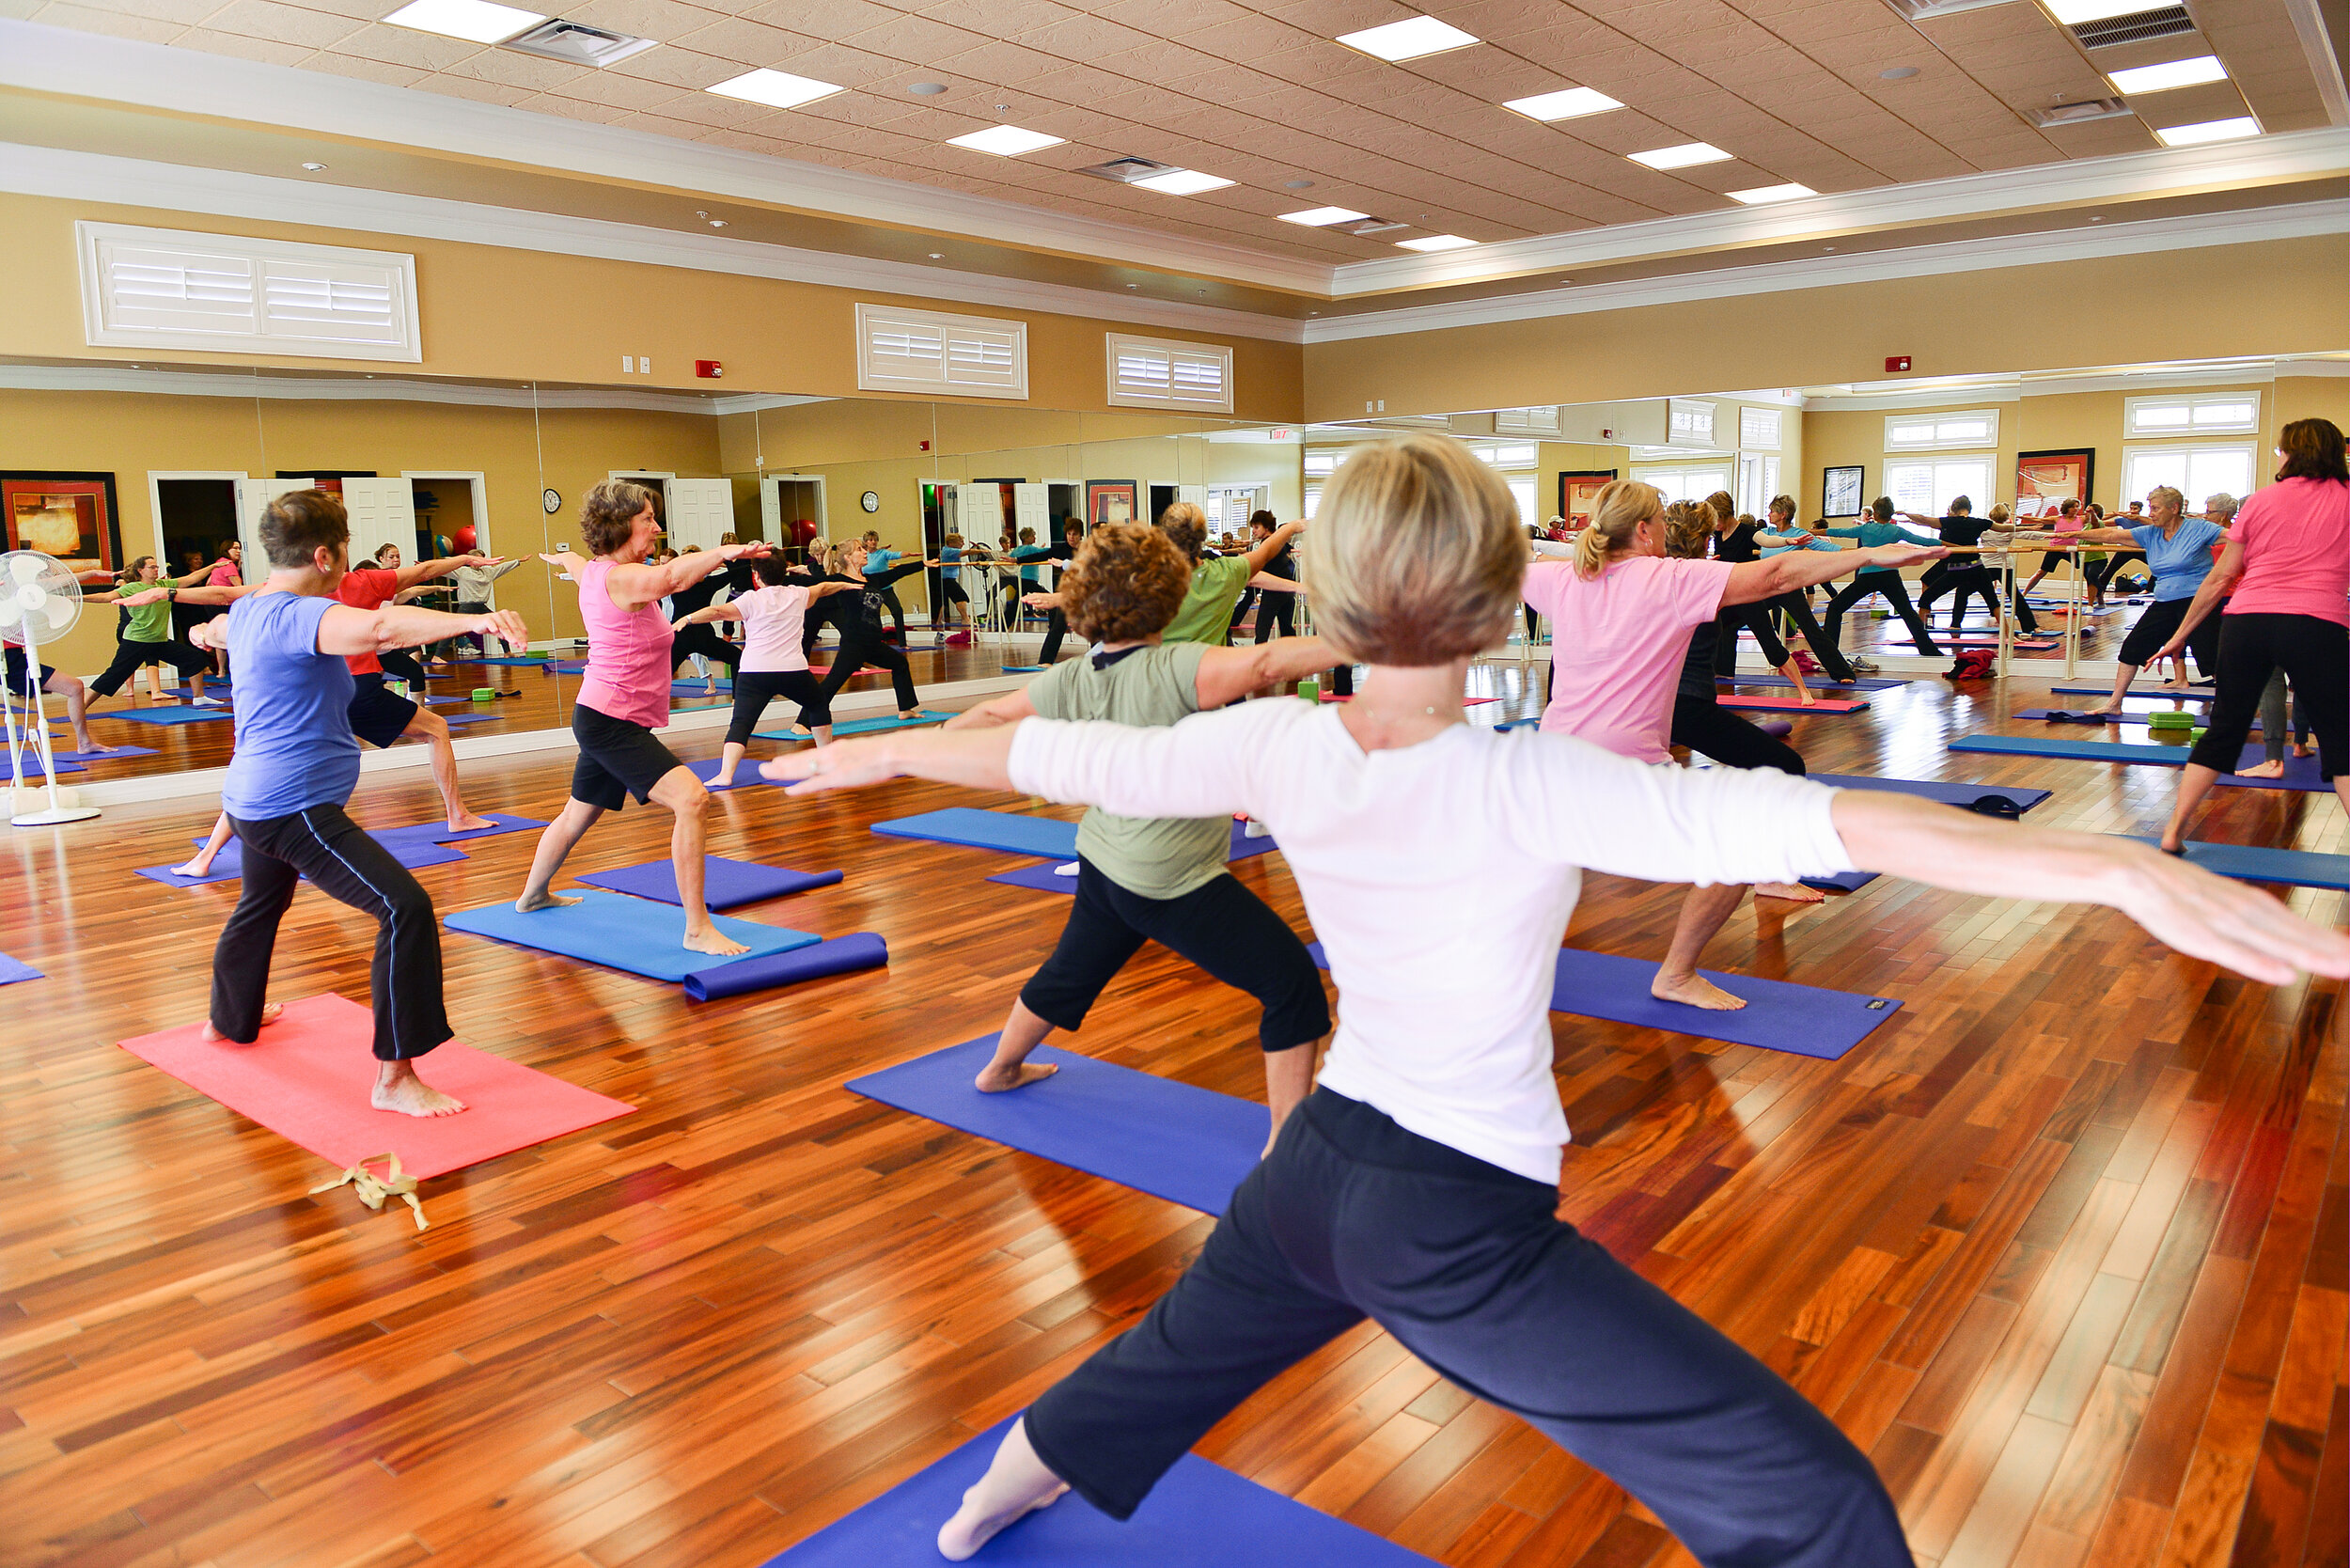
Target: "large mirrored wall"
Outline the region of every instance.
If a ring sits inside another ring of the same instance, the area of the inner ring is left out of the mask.
[[[205,572],[237,540],[247,545],[246,581],[263,576],[255,525],[273,494],[315,483],[340,491],[352,516],[354,561],[392,545],[405,563],[478,550],[520,562],[495,581],[491,603],[522,614],[532,635],[527,648],[450,649],[462,661],[432,666],[427,691],[463,741],[567,727],[583,630],[572,584],[537,556],[579,550],[578,506],[588,489],[611,476],[636,477],[656,493],[669,543],[683,549],[756,537],[805,556],[810,540],[842,542],[870,530],[893,550],[936,554],[951,533],[1001,557],[1104,519],[1154,516],[1178,498],[1203,505],[1215,533],[1243,534],[1250,511],[1297,516],[1304,502],[1301,431],[1167,414],[1079,413],[907,400],[809,399],[786,392],[691,395],[619,385],[462,382],[397,375],[308,374],[274,368],[0,361],[0,478],[10,548],[43,544],[86,567],[119,568],[151,555],[173,578]],[[94,710],[97,739],[149,753],[98,765],[76,784],[225,764],[231,740],[228,717],[153,717],[186,706],[166,666],[159,703],[145,674]],[[995,677],[1026,662],[1043,627],[1017,606],[1016,566],[965,570],[983,623],[978,642],[916,653],[921,684]],[[114,658],[118,611],[89,604],[73,629],[40,652],[43,661],[88,679]],[[928,572],[898,587],[920,645],[942,585]],[[696,706],[699,682],[681,670],[680,707]]]

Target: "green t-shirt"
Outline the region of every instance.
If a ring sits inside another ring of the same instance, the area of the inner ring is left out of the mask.
[[[1245,556],[1232,556],[1202,560],[1195,567],[1186,598],[1162,635],[1165,644],[1191,643],[1222,646],[1227,641],[1232,610],[1256,572]]]
[[[1167,727],[1198,711],[1197,677],[1207,649],[1198,643],[1165,643],[1115,655],[1105,667],[1096,667],[1094,655],[1062,661],[1034,680],[1026,690],[1039,715],[1051,719],[1104,720],[1136,727]],[[1141,819],[1115,815],[1091,808],[1078,824],[1077,846],[1081,856],[1120,886],[1145,898],[1167,900],[1188,894],[1224,873],[1230,839],[1231,819]]]
[[[127,607],[122,613],[128,618],[118,640],[143,643],[162,643],[169,641],[172,635],[171,601],[167,598]],[[202,572],[180,580],[162,578],[155,584],[125,584],[128,591],[138,592],[159,585],[175,588],[204,576]]]

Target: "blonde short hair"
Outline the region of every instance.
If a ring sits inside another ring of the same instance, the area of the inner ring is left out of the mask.
[[[1190,562],[1198,563],[1206,541],[1206,518],[1201,508],[1193,503],[1178,502],[1168,506],[1160,516],[1157,525]]]
[[[1410,667],[1439,666],[1477,652],[1500,635],[1520,603],[1528,555],[1514,497],[1494,471],[1449,438],[1418,435],[1359,447],[1340,467],[1323,490],[1314,524],[1306,531],[1304,565],[1319,632],[1349,657],[1376,665]]]
[[[2155,487],[2149,491],[2146,500],[2150,512],[2157,503],[2166,499],[2169,506],[2173,510],[2183,513],[2185,510],[2185,498],[2183,493],[2175,487],[2164,485]]]

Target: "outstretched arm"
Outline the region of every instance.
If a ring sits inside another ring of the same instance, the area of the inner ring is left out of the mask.
[[[983,703],[957,714],[947,722],[943,729],[948,730],[985,729],[1008,726],[1036,715],[1037,711],[1026,688]]]
[[[1898,567],[1919,561],[1939,558],[1948,553],[1941,545],[1893,543],[1855,551],[1793,550],[1762,561],[1740,563],[1734,566],[1720,603],[1725,606],[1760,601],[1821,583],[1865,566]]]
[[[1195,689],[1200,710],[1224,707],[1268,683],[1300,679],[1331,667],[1342,657],[1320,637],[1285,637],[1250,647],[1212,648],[1202,656],[1195,681]]]
[[[321,619],[318,635],[318,651],[322,653],[353,656],[423,644],[464,635],[486,633],[514,646],[524,645],[529,637],[521,615],[507,609],[474,615],[462,615],[401,605],[387,605],[369,612],[337,604]],[[205,627],[223,626],[224,621],[204,622]]]
[[[672,622],[673,627],[681,628],[688,625],[731,619],[740,620],[744,619],[743,612],[731,604],[714,604],[681,617]]]
[[[421,584],[437,580],[465,567],[487,567],[500,564],[504,557],[489,557],[473,554],[442,557],[417,562],[399,569],[396,574],[396,591],[404,591]]]
[[[2245,572],[2243,541],[2232,538],[2224,547],[2218,562],[2203,580],[2178,629],[2154,657],[2158,658],[2177,654],[2186,647],[2188,637],[2233,589]]]
[[[1246,552],[1246,557],[1254,572],[1261,572],[1306,525],[1305,520],[1295,520],[1279,526],[1266,539]]]
[[[241,585],[202,586],[181,589],[177,596],[181,602],[196,604],[225,604],[245,596],[260,591],[264,584]],[[128,604],[146,603],[149,595],[143,594],[118,602]]]
[[[684,553],[665,565],[625,564],[616,566],[606,579],[607,591],[617,607],[631,611],[691,587],[728,563],[742,557],[759,558],[772,553],[772,546],[763,541]]]

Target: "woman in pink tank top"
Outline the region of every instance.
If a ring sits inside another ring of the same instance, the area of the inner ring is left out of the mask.
[[[659,601],[698,582],[730,559],[767,555],[764,541],[685,553],[659,566],[646,564],[660,530],[650,492],[632,481],[614,479],[594,486],[582,504],[581,529],[588,557],[547,554],[540,558],[572,572],[589,644],[588,661],[571,721],[578,750],[569,803],[541,837],[517,911],[530,913],[578,903],[579,898],[555,895],[549,886],[572,847],[605,810],[622,808],[629,794],[673,812],[672,859],[685,922],[684,948],[724,957],[748,950],[715,929],[704,899],[706,788],[652,732],[668,722],[673,632]]]

